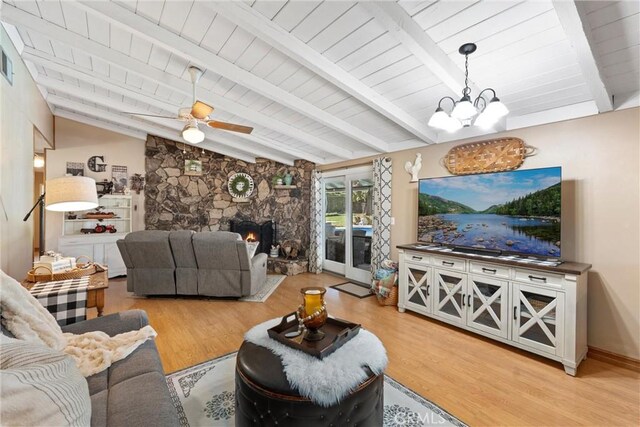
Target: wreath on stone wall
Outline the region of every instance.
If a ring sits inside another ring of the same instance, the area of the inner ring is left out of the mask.
[[[245,173],[235,173],[229,178],[228,185],[228,190],[231,196],[235,198],[246,198],[250,197],[254,190],[254,182],[251,176]]]

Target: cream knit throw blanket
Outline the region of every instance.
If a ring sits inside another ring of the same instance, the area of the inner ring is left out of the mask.
[[[106,369],[113,363],[126,357],[147,340],[157,335],[154,329],[148,325],[139,330],[124,333],[111,337],[102,331],[95,331],[77,335],[63,332],[53,316],[18,282],[0,270],[0,306],[3,324],[16,338],[31,342],[43,344],[51,348],[63,351],[73,357],[81,373],[86,377],[93,375]]]

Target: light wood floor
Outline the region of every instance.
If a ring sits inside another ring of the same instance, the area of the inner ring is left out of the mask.
[[[359,299],[329,288],[326,295],[329,312],[337,316],[360,323],[383,340],[389,355],[387,374],[471,425],[543,425],[547,426],[590,425],[607,426],[640,425],[640,375],[631,371],[591,359],[582,362],[576,378],[565,375],[562,365],[410,313],[398,313],[394,307],[379,307],[374,298]],[[328,286],[344,282],[341,278],[326,274],[317,275],[305,274],[286,279],[265,303],[255,303],[187,298],[152,298],[136,297],[126,291],[126,283],[123,279],[111,280],[106,299],[105,314],[134,308],[147,310],[152,325],[159,334],[156,340],[166,373],[172,372],[238,349],[243,340],[243,333],[255,324],[293,311],[299,303],[299,288],[306,286]],[[92,308],[90,317],[96,314]]]

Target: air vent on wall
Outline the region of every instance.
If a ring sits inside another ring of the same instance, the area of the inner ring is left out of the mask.
[[[12,61],[0,46],[1,58],[1,67],[0,72],[7,80],[11,85],[13,82],[13,70]]]

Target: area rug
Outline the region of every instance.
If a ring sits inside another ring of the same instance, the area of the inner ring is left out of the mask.
[[[235,352],[168,375],[167,382],[173,402],[179,414],[181,427],[209,426],[222,427],[235,425],[234,386],[236,352]],[[417,426],[454,426],[463,427],[465,424],[438,406],[407,388],[393,379],[385,375],[384,390],[384,427]]]
[[[362,299],[374,295],[370,291],[370,287],[369,287],[351,282],[346,282],[341,284],[330,286],[330,287],[355,297]]]
[[[277,288],[287,276],[283,275],[267,275],[267,279],[266,282],[259,292],[253,295],[245,297],[239,299],[239,301],[248,302],[265,302],[268,298]]]

